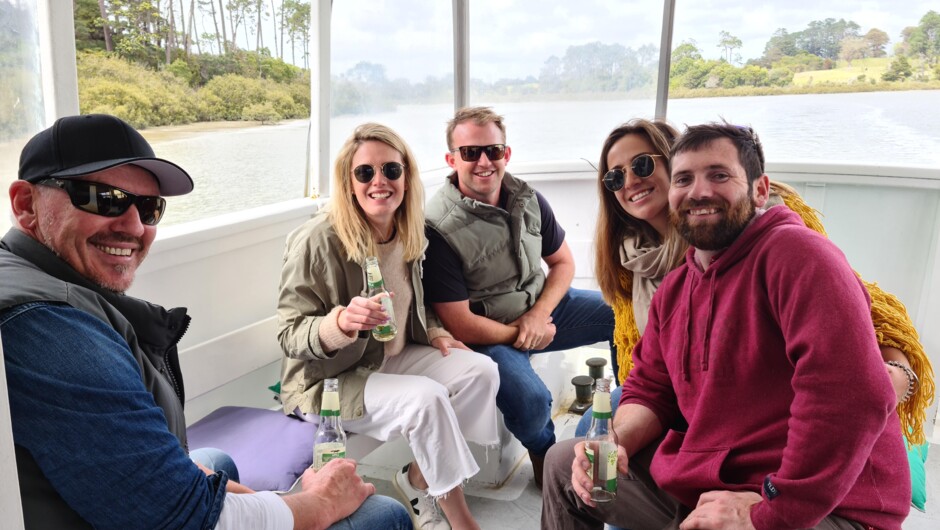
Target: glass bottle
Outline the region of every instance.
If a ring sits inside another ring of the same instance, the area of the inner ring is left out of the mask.
[[[615,499],[617,484],[617,442],[615,433],[611,427],[610,379],[606,378],[598,378],[596,382],[593,404],[592,423],[585,437],[585,451],[591,466],[588,471],[588,475],[592,477],[593,483],[591,494],[592,500],[596,502],[607,502]]]
[[[346,457],[346,435],[342,427],[340,413],[340,405],[338,391],[338,378],[324,379],[321,403],[321,408],[319,424],[314,439],[314,448],[313,465],[314,469],[319,470],[328,462],[333,459]]]
[[[397,326],[395,322],[394,310],[391,297],[385,287],[383,278],[379,266],[377,257],[371,256],[366,259],[366,268],[368,287],[368,296],[371,298],[377,295],[381,295],[378,300],[381,304],[388,318],[388,321],[373,328],[372,333],[375,339],[383,342],[392,340],[397,335]]]

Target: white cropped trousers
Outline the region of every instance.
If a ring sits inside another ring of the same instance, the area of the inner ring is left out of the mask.
[[[435,347],[409,343],[398,356],[387,358],[378,372],[368,376],[364,393],[365,415],[356,420],[342,422],[345,431],[363,434],[385,442],[398,434],[405,438],[428,485],[428,495],[435,497],[442,496],[480,471],[468,447],[467,441],[486,446],[498,445],[496,394],[499,384],[497,365],[487,356],[474,352],[452,348],[446,357]]]

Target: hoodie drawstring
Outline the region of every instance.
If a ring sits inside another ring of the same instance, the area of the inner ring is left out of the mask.
[[[690,381],[690,365],[692,334],[692,297],[695,286],[691,286],[688,290],[688,299],[686,303],[686,310],[685,314],[686,320],[686,335],[684,342],[681,370],[682,377],[684,381]],[[690,281],[695,281],[695,277],[690,277]]]
[[[705,337],[704,344],[704,350],[702,356],[701,368],[703,372],[708,371],[709,367],[710,340],[712,333],[710,332],[712,323],[714,302],[716,291],[716,278],[717,274],[710,274],[709,283],[709,293],[706,324],[704,330]]]
[[[692,325],[693,301],[693,294],[696,289],[696,285],[690,285],[699,279],[693,276],[686,281],[691,282],[687,289],[687,309],[685,314],[686,322],[686,334],[682,348],[681,373],[683,381],[691,381],[691,346],[694,341]],[[705,325],[702,331],[704,335],[701,365],[701,371],[705,372],[709,370],[710,339],[711,335],[710,330],[712,325],[717,281],[714,271],[707,279],[708,283],[708,302]]]

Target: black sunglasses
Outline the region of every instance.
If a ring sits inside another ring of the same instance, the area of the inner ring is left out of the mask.
[[[80,180],[50,178],[42,181],[39,184],[62,189],[69,195],[72,205],[83,211],[107,217],[117,217],[125,213],[132,205],[136,206],[141,222],[146,225],[157,225],[165,211],[166,203],[164,198],[157,196],[136,195],[120,188],[100,183]]]
[[[370,183],[377,173],[374,166],[363,164],[353,169],[353,174],[357,181],[364,184]],[[389,180],[397,180],[403,175],[405,166],[397,162],[388,162],[380,166],[382,174]]]
[[[490,161],[495,161],[503,159],[506,153],[506,144],[494,144],[484,146],[462,146],[452,150],[453,153],[459,151],[461,157],[464,161],[471,162],[478,161],[484,152]]]
[[[647,178],[655,171],[655,161],[654,157],[659,157],[664,156],[657,154],[642,154],[634,158],[630,166],[631,171],[639,178]],[[614,192],[618,191],[623,188],[626,179],[626,175],[623,168],[615,168],[608,171],[603,178],[604,185],[609,191]]]

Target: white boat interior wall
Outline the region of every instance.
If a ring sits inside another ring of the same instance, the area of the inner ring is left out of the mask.
[[[169,227],[158,237],[129,294],[170,307],[186,306],[194,320],[180,344],[180,360],[187,392],[187,419],[192,423],[222,405],[239,405],[269,407],[275,404],[268,386],[278,380],[281,354],[276,338],[275,310],[285,236],[317,211],[318,203],[307,198],[218,217],[211,220]]]

